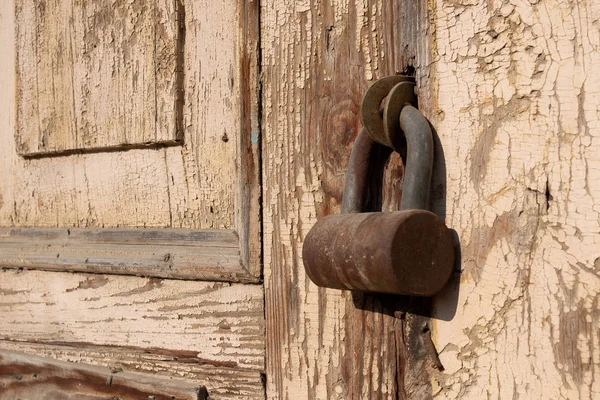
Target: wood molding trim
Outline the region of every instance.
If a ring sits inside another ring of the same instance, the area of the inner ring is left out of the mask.
[[[165,349],[154,349],[130,347],[103,346],[80,343],[40,343],[0,340],[0,351],[16,352],[54,359],[58,361],[74,361],[92,366],[106,367],[115,370],[138,374],[149,374],[160,379],[185,379],[206,387],[211,398],[227,400],[264,400],[264,391],[262,379],[262,370],[240,367],[231,362],[218,362],[211,360],[198,358],[196,351],[181,351]]]
[[[246,267],[240,251],[240,239],[237,233],[231,230],[192,230],[170,229],[155,230],[137,229],[33,228],[0,228],[0,266],[4,268],[15,268],[134,275],[182,279],[252,283],[259,280]]]

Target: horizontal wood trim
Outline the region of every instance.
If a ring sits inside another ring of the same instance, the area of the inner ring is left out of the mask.
[[[10,352],[0,350],[0,383],[2,398],[12,398],[41,399],[75,398],[85,400],[92,400],[102,398],[127,398],[163,400],[200,400],[207,399],[208,395],[205,387],[195,385],[191,382],[166,380],[158,379],[154,376],[128,373],[108,368],[53,360],[26,354]]]
[[[137,275],[154,277],[236,282],[257,282],[258,278],[247,271],[240,255],[240,241],[236,232],[232,230],[130,229],[36,228],[0,228],[0,266],[6,268],[18,268]]]
[[[101,366],[125,372],[147,373],[162,379],[175,378],[183,378],[195,382],[207,388],[211,400],[264,400],[265,395],[261,371],[218,364],[197,358],[194,352],[186,351],[170,351],[159,349],[145,349],[130,347],[115,347],[75,344],[36,343],[0,340],[0,348],[9,351],[26,353],[60,360]]]
[[[217,282],[203,282],[91,274],[6,270],[0,273],[0,339],[45,343],[92,344],[107,346],[132,347],[165,351],[186,351],[199,361],[205,364],[260,370],[264,369],[264,345],[265,337],[263,288],[259,285],[248,285]]]

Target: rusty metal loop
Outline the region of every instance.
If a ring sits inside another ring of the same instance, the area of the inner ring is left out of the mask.
[[[417,97],[415,93],[415,81],[404,81],[394,86],[386,97],[385,106],[383,112],[383,132],[379,133],[383,136],[386,143],[401,155],[403,161],[406,165],[406,155],[407,153],[405,136],[401,131],[399,120],[401,111],[405,105],[412,105],[417,108]],[[377,138],[373,138],[377,141],[381,143]]]
[[[401,129],[397,131],[397,136],[403,132],[406,138],[407,150],[401,210],[420,209],[428,210],[431,177],[432,173],[434,152],[432,132],[428,122],[421,112],[411,105],[404,105],[399,115],[399,125]],[[356,213],[380,210],[381,204],[381,185],[383,178],[383,168],[393,149],[375,142],[365,127],[359,133],[353,147],[348,164],[342,202],[342,213]]]
[[[432,173],[434,152],[432,131],[428,121],[421,112],[412,106],[408,105],[402,108],[399,119],[400,126],[405,135],[407,142],[407,158],[405,168],[403,191],[401,202],[401,210],[418,209],[428,209],[431,178]]]
[[[320,287],[417,296],[431,296],[440,290],[446,283],[451,275],[454,262],[454,246],[451,233],[442,221],[434,213],[427,211],[433,160],[433,144],[432,131],[427,120],[412,104],[416,103],[415,99],[397,104],[397,96],[387,95],[388,121],[397,120],[397,129],[390,121],[386,137],[384,130],[384,120],[379,112],[381,101],[385,96],[381,85],[375,84],[376,88],[362,105],[367,107],[370,117],[363,115],[364,127],[359,133],[353,146],[347,169],[342,204],[342,214],[326,216],[318,221],[307,234],[301,251],[306,271],[310,279]],[[384,166],[403,132],[406,137],[407,154],[406,159],[401,211],[387,212],[373,212],[381,210]],[[396,83],[398,92],[406,96],[410,83],[402,80]],[[377,122],[379,136],[373,136],[368,123]],[[390,85],[391,79],[384,84]]]
[[[384,165],[392,152],[391,148],[382,145],[374,141],[364,126],[360,131],[354,143],[347,167],[344,189],[342,200],[341,213],[356,213],[377,211],[381,211],[381,199],[382,195],[380,189],[383,178]]]

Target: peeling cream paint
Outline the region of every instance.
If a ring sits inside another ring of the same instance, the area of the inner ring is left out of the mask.
[[[478,1],[454,1],[434,0],[432,20],[435,44],[431,68],[440,116],[431,118],[446,152],[447,181],[446,222],[461,238],[462,258],[460,287],[450,287],[434,302],[439,315],[453,313],[450,293],[459,291],[454,318],[435,321],[435,339],[445,371],[431,377],[436,399],[594,399],[600,396],[599,296],[600,288],[600,188],[598,168],[600,164],[600,74],[596,73],[600,62],[600,6],[591,1],[542,0],[529,2],[506,0]]]
[[[224,1],[101,1],[89,2],[7,0],[0,3],[0,87],[0,121],[0,226],[7,228],[23,227],[138,228],[173,228],[234,230],[240,239],[240,266],[260,275],[259,195],[260,189],[257,147],[251,132],[257,132],[257,20],[258,2]],[[181,377],[206,385],[213,399],[264,399],[265,329],[263,287],[254,285],[59,272],[0,270],[0,348],[70,361],[121,368],[154,376]],[[112,37],[103,37],[96,54],[83,54],[93,56],[90,64],[71,62],[82,53],[80,43],[92,40],[97,26],[92,18],[109,15],[102,33],[119,33]],[[56,120],[16,119],[19,109],[34,105],[38,99],[50,112],[60,111]],[[129,144],[144,145],[183,137],[183,143],[167,147],[121,149],[124,131]],[[57,140],[45,148],[35,141],[37,125],[57,125],[47,131]],[[45,66],[31,51],[49,45],[50,51],[66,46]],[[108,136],[92,129],[70,130],[74,121],[86,121],[107,128]],[[48,153],[27,159],[17,154],[19,141],[30,143],[32,153]],[[71,113],[70,87],[79,92],[74,119]],[[109,82],[118,86],[99,92],[88,88]],[[134,42],[130,61],[121,40]],[[18,62],[25,73],[21,82],[16,78]],[[34,20],[46,11],[46,24]],[[185,24],[185,42],[177,30]],[[36,83],[28,67],[41,75]],[[56,154],[67,149],[78,154]],[[15,255],[26,250],[13,246]],[[75,83],[64,80],[71,74]]]

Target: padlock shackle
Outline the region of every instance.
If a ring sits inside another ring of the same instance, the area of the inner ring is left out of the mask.
[[[364,193],[366,192],[367,177],[371,158],[371,153],[375,144],[368,134],[366,128],[362,127],[353,145],[346,171],[344,189],[342,198],[341,213],[358,213],[363,212]]]
[[[382,183],[383,169],[392,149],[378,143],[373,140],[366,129],[362,127],[354,143],[347,167],[341,210],[342,213],[354,213],[379,211],[381,206],[381,188],[373,183]],[[401,110],[399,120],[401,129],[406,137],[407,145],[407,159],[405,168],[403,190],[401,202],[401,210],[418,209],[428,210],[430,187],[434,154],[432,132],[428,121],[417,109],[410,105],[406,105]]]
[[[381,206],[381,194],[380,185],[382,181],[383,173],[383,167],[388,158],[391,153],[391,149],[374,141],[369,134],[366,128],[362,127],[354,143],[349,160],[345,177],[345,182],[342,200],[341,213],[357,213],[375,211],[379,211]]]
[[[420,209],[429,209],[429,198],[434,154],[433,137],[430,124],[420,111],[411,105],[407,105],[402,108],[399,119],[401,129],[405,135],[407,143],[407,157],[404,176],[403,192],[401,202],[401,210]]]

